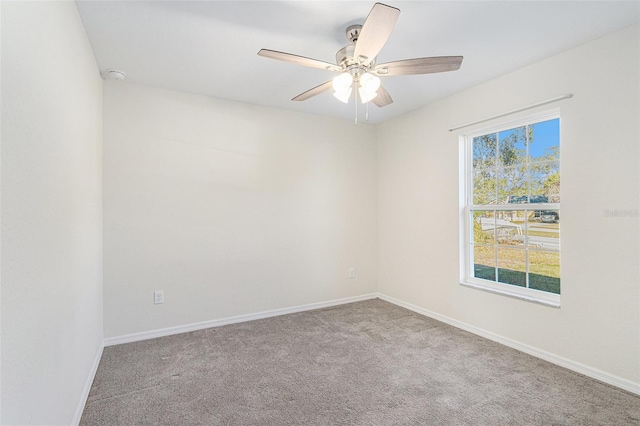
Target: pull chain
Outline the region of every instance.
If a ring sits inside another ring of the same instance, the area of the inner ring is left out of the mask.
[[[369,103],[368,101],[365,105],[365,121],[368,121],[368,107]]]
[[[354,96],[355,104],[355,121],[354,123],[356,127],[358,123],[358,98],[357,83],[358,82],[354,81],[354,86],[355,98]]]

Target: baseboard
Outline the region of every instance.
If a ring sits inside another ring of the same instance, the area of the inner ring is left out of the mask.
[[[640,395],[640,383],[636,383],[628,380],[551,353],[519,342],[448,317],[411,304],[383,294],[378,294],[378,298],[450,325],[496,342],[568,369],[632,393]]]
[[[104,347],[177,334],[225,325],[239,323],[293,313],[323,308],[377,298],[407,309],[496,342],[576,372],[630,392],[640,395],[640,383],[636,383],[600,370],[525,344],[414,305],[381,293],[372,293],[358,296],[267,311],[178,326],[119,336],[104,339]],[[82,403],[78,408],[74,424],[78,424],[102,353],[101,347],[85,387]]]
[[[77,407],[73,420],[71,424],[76,426],[79,425],[94,379],[103,353],[104,345],[101,344],[96,355],[92,366],[88,376],[85,383],[81,396],[80,401]]]
[[[124,335],[104,339],[104,347],[108,346],[139,341],[177,334],[225,325],[267,318],[282,315],[311,310],[323,308],[377,298],[378,293],[372,293],[358,296],[339,299],[323,302],[309,304],[286,308],[267,311],[251,314],[237,316],[195,323],[143,332]]]

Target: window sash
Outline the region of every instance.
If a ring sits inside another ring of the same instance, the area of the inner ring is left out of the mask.
[[[484,211],[502,211],[506,210],[513,211],[521,211],[528,210],[532,211],[545,210],[560,210],[560,203],[520,203],[516,204],[489,204],[467,205],[467,209],[471,211],[483,210]]]
[[[559,110],[554,110],[503,123],[498,126],[481,128],[461,137],[463,147],[464,163],[463,186],[464,205],[461,211],[461,223],[464,228],[462,241],[464,245],[461,249],[461,255],[465,261],[461,271],[461,284],[483,290],[528,300],[556,307],[560,307],[560,295],[531,288],[518,286],[474,277],[474,269],[473,248],[475,244],[471,241],[472,231],[472,216],[474,211],[518,211],[561,210],[561,203],[517,203],[473,204],[473,146],[473,138],[503,131],[522,126],[530,125],[560,117]],[[527,271],[529,268],[528,251],[539,251],[538,249],[530,247],[526,243],[521,249],[527,253]],[[502,247],[496,240],[491,246]],[[524,165],[528,166],[539,162],[531,162]]]

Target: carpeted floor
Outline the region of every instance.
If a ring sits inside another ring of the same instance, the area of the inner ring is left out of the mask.
[[[461,425],[640,425],[640,397],[377,299],[330,308],[282,316],[105,348],[103,356],[81,421],[82,425]]]

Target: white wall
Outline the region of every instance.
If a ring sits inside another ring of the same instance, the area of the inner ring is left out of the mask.
[[[604,209],[639,209],[639,144],[640,90],[638,30],[635,26],[509,74],[379,126],[378,131],[378,206],[379,288],[382,293],[444,316],[607,373],[637,386],[640,382],[640,276],[638,268],[640,234],[638,217],[605,217]],[[561,153],[562,193],[562,307],[557,309],[464,287],[459,284],[459,203],[458,139],[460,132],[447,132],[448,128],[557,96],[573,92],[574,98],[558,103],[562,116]]]
[[[106,83],[104,95],[104,229],[104,331],[108,337],[365,294],[376,291],[639,384],[640,380],[639,218],[605,218],[603,209],[638,209],[640,189],[638,39],[637,26],[518,71],[377,127],[248,105],[141,86]],[[26,3],[2,2],[1,264],[2,424],[71,424],[102,341],[102,84],[74,2]],[[458,283],[458,180],[458,133],[448,133],[448,127],[568,92],[576,96],[560,104],[563,118],[562,309],[555,309],[461,287]],[[165,305],[152,305],[152,291],[165,290]],[[351,266],[357,268],[356,280],[346,277]]]
[[[102,342],[102,82],[74,2],[2,2],[2,84],[1,210],[2,386],[2,424],[71,424],[83,401],[83,392]]]
[[[105,336],[111,337],[366,294],[376,290],[376,222],[375,127],[349,122],[141,86],[109,82],[105,83],[104,130],[104,228]],[[153,305],[153,290],[164,290],[165,304]],[[356,279],[348,279],[348,269],[356,267]]]

